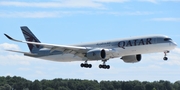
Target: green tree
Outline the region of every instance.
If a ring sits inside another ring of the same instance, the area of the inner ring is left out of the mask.
[[[173,90],[173,87],[169,81],[164,81],[163,86],[164,84],[165,90]]]
[[[180,90],[180,81],[176,81],[173,86],[175,90]]]
[[[101,81],[100,84],[101,90],[114,90],[114,88],[113,84],[109,81]]]
[[[4,86],[0,86],[0,90],[5,90],[5,87]]]
[[[5,84],[4,87],[5,89],[3,90],[11,90],[12,89],[10,85],[9,84]]]
[[[32,90],[42,90],[41,83],[37,80],[35,80],[32,85]]]
[[[145,86],[146,90],[152,90],[154,88],[153,84],[149,83],[148,82]]]
[[[98,81],[94,80],[95,81],[89,80],[71,79],[61,79],[45,80],[45,79],[40,81],[36,80],[33,82],[25,79],[21,77],[13,76],[15,77],[6,76],[8,77],[0,77],[0,90],[38,90],[180,90],[180,81],[176,81],[175,83],[172,83],[168,81],[160,80],[161,81],[147,82],[148,81],[141,82],[137,80],[131,81],[102,81],[99,83]]]
[[[122,86],[122,90],[132,90],[134,87],[132,82],[130,81],[128,82],[123,82]]]
[[[46,89],[43,90],[55,90],[53,88],[49,87],[46,88]]]
[[[137,85],[132,89],[135,90],[145,90],[145,87],[142,85]]]
[[[67,88],[63,87],[59,87],[58,90],[70,90]]]

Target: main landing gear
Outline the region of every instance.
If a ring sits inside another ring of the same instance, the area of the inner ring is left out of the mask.
[[[106,69],[110,69],[110,65],[106,65],[107,60],[102,60],[103,64],[100,64],[99,66],[100,70],[101,68]],[[81,67],[90,68],[92,67],[92,64],[88,64],[86,59],[85,63],[81,63],[80,67],[81,65]]]
[[[168,60],[167,55],[168,52],[169,54],[169,51],[164,51],[164,56],[163,60],[167,61]]]
[[[107,69],[110,69],[110,65],[106,65],[107,60],[102,60],[103,62],[102,66],[100,63],[99,68]]]
[[[90,68],[92,67],[92,64],[88,64],[86,59],[85,63],[81,63],[80,67],[81,65],[81,67]]]

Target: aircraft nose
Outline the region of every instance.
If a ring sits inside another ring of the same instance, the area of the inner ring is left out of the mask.
[[[177,45],[177,43],[176,42],[172,42],[172,45],[176,47]]]

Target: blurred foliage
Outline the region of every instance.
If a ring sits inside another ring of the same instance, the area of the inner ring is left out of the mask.
[[[151,82],[145,81],[141,82],[137,80],[131,81],[102,81],[98,82],[97,80],[89,80],[71,79],[61,79],[59,78],[51,80],[46,80],[44,79],[40,81],[38,80],[33,81],[27,80],[21,77],[13,76],[15,77],[6,76],[8,77],[0,77],[0,90],[180,90],[180,81],[175,81],[177,82],[171,83],[172,82],[162,80],[158,81]]]

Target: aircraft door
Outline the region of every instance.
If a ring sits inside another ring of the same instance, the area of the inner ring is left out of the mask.
[[[156,44],[157,42],[157,38],[153,38],[153,42],[151,43]]]

